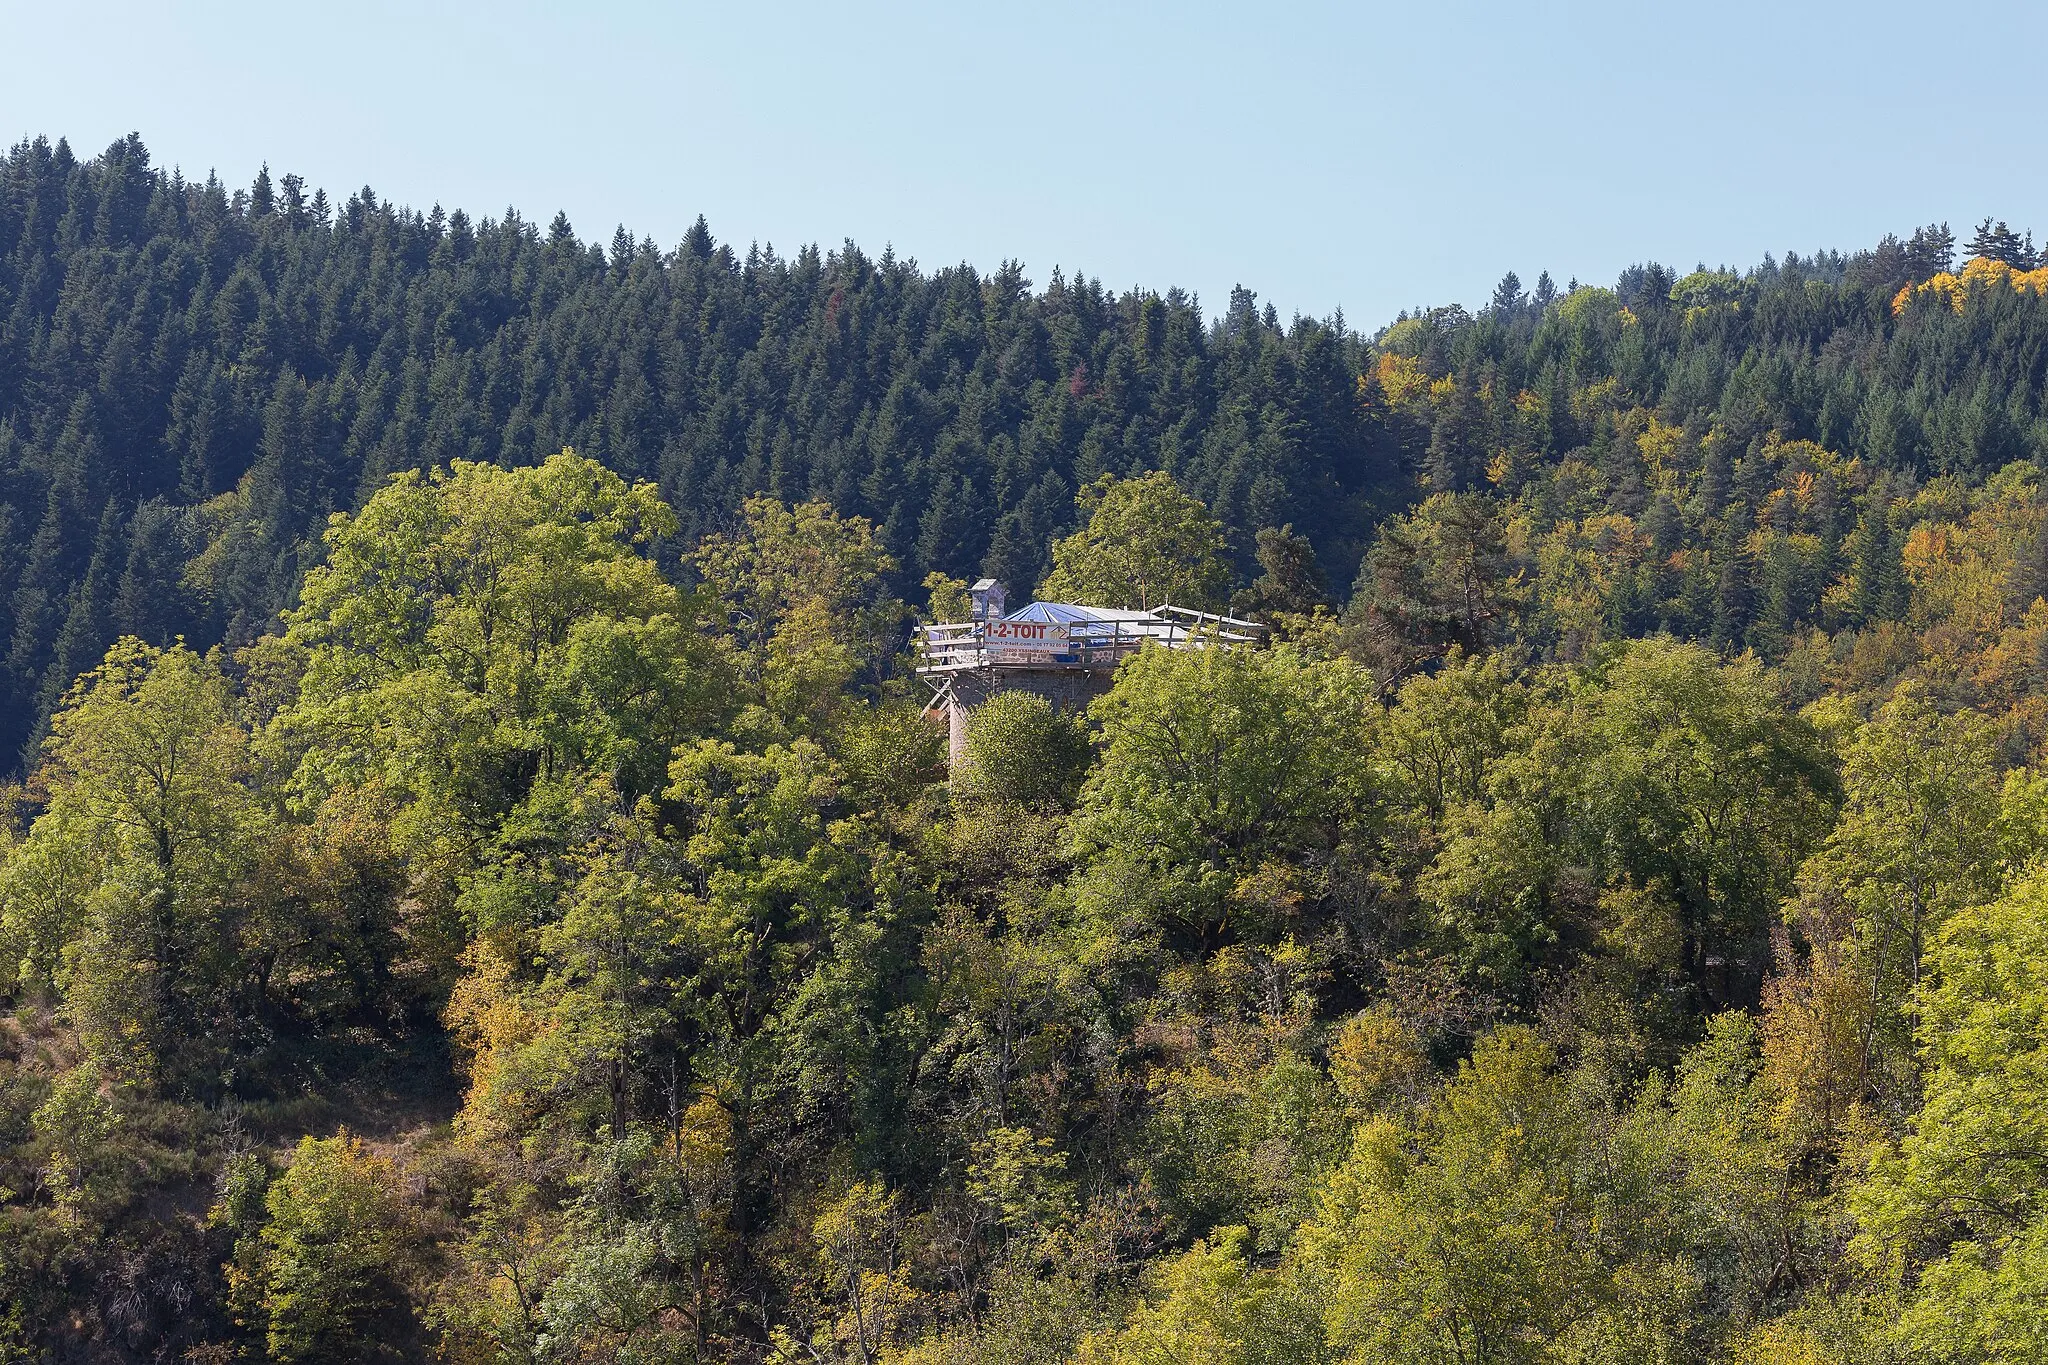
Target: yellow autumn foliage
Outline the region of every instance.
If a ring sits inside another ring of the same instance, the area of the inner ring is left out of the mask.
[[[1418,359],[1390,351],[1382,351],[1377,360],[1374,377],[1389,404],[1398,407],[1411,401],[1429,389],[1429,379]]]
[[[1677,473],[1677,458],[1684,434],[1682,426],[1664,422],[1653,412],[1636,408],[1624,417],[1624,422],[1632,426],[1639,424],[1637,447],[1651,473],[1650,482],[1658,486],[1669,486]]]
[[[1564,520],[1536,547],[1537,597],[1559,632],[1564,655],[1576,658],[1601,638],[1608,604],[1617,590],[1620,578],[1632,572],[1649,548],[1648,540],[1625,514],[1602,513],[1579,520]]]
[[[2001,286],[2048,296],[2048,267],[2027,271],[2017,271],[2005,263],[1985,258],[1977,258],[1967,262],[1960,274],[1942,272],[1919,284],[1904,286],[1893,298],[1892,309],[1895,316],[1899,315],[1919,297],[1931,295],[1944,301],[1956,313],[1963,312],[1968,300],[1991,288]]]
[[[469,1087],[456,1129],[475,1140],[506,1139],[517,1133],[525,1116],[518,1102],[509,1064],[519,1049],[532,1042],[546,1025],[522,1004],[515,983],[516,966],[496,942],[482,938],[464,953],[465,973],[454,989],[443,1016],[469,1079]]]
[[[2010,472],[1994,478],[1985,489],[1953,506],[1945,488],[1931,484],[1915,502],[1930,514],[1909,532],[1902,549],[1903,568],[1913,589],[1912,619],[1923,624],[1944,623],[1958,635],[1959,646],[1974,652],[1988,645],[2027,605],[2009,601],[2007,569],[2023,555],[2039,527],[2035,484]]]

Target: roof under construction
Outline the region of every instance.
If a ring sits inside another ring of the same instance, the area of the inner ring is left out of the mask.
[[[1078,623],[1161,623],[1161,618],[1154,612],[1112,609],[1064,603],[1035,602],[1004,618],[1009,620]]]
[[[1261,643],[1266,628],[1254,622],[1170,605],[1147,611],[1122,610],[1068,603],[1035,602],[1005,616],[925,627],[918,671],[928,675],[989,668],[1109,670],[1149,642],[1170,649],[1236,647]]]

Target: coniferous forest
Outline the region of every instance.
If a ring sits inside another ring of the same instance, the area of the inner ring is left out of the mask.
[[[1372,329],[1277,315],[1241,287],[1219,312],[1180,292],[1112,294],[1087,277],[720,243],[701,219],[678,246],[327,193],[267,169],[245,188],[162,171],[134,136],[89,159],[36,139],[0,162],[0,1362],[767,1362],[866,1365],[2033,1361],[2048,1355],[2048,278],[2030,236],[1992,220],[1735,269],[1632,267],[1610,286],[1506,276],[1486,306],[1421,308]],[[1025,600],[1224,608],[1272,627],[1267,648],[1141,651],[1083,714],[1010,692],[974,710],[958,765],[913,668],[917,625],[956,619],[983,574]]]

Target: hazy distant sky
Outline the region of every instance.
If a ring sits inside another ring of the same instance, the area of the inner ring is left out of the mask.
[[[343,197],[364,184],[399,202],[497,215],[509,204],[543,224],[562,209],[584,237],[608,241],[618,223],[671,247],[700,212],[721,241],[888,245],[928,266],[1018,258],[1041,286],[1056,264],[1116,286],[1187,287],[1215,314],[1239,281],[1287,314],[1343,312],[1368,330],[1409,304],[1483,301],[1504,271],[1607,282],[1633,260],[1751,264],[1768,252],[1858,246],[1944,218],[1962,235],[1985,213],[2048,232],[2038,8],[1990,3],[1953,11],[1922,4],[1377,4],[1143,5],[494,3],[22,4],[0,0],[0,136],[65,135],[83,156],[136,129],[161,163],[245,185],[263,161]]]

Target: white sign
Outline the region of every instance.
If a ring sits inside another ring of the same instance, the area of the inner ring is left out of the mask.
[[[1058,654],[1069,652],[1069,627],[1067,623],[997,620],[985,623],[982,628],[984,644],[987,648],[1034,653]]]

